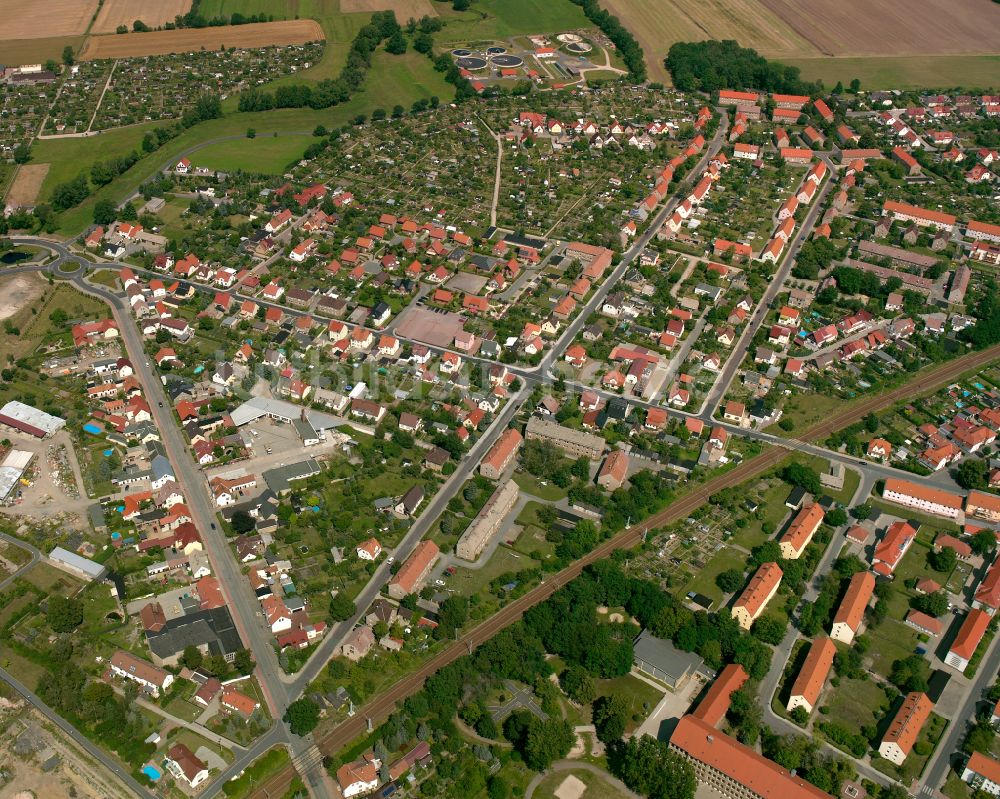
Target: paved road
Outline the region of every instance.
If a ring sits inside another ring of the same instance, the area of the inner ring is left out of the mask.
[[[121,781],[122,785],[144,799],[155,799],[153,795],[134,779],[128,771],[92,742],[47,705],[39,697],[5,669],[0,668],[0,678],[9,684],[31,704],[57,726],[92,757],[101,763]]]
[[[30,554],[30,560],[4,579],[0,581],[0,592],[10,584],[25,573],[43,558],[42,553],[35,547],[21,540],[8,535],[4,533],[0,533],[0,539],[12,545],[28,550]]]
[[[741,365],[745,357],[754,337],[767,315],[768,310],[781,290],[795,263],[796,257],[804,242],[813,229],[824,207],[827,195],[836,182],[836,173],[828,163],[828,177],[820,191],[813,199],[811,207],[803,223],[798,229],[780,267],[772,278],[754,313],[727,360],[719,376],[708,393],[698,413],[699,417],[707,422],[711,420]]]

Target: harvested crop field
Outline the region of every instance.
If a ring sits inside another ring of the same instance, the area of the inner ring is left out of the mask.
[[[751,46],[766,55],[774,57],[815,56],[823,54],[764,5],[750,0],[602,0],[602,5],[617,16],[636,36],[644,50],[651,77],[655,80],[669,80],[662,63],[671,44],[680,41],[700,41],[708,39],[735,39],[745,46]]]
[[[48,38],[80,35],[85,32],[90,20],[97,8],[98,0],[47,0],[43,10],[21,0],[0,0],[0,17],[4,22],[0,38],[5,39],[25,39]],[[10,62],[0,47],[0,57],[6,64]]]
[[[341,0],[340,9],[342,13],[372,12],[377,11],[390,10],[394,12],[398,21],[405,23],[409,18],[418,19],[424,16],[437,16],[437,12],[430,0]]]
[[[5,205],[9,207],[34,206],[43,182],[49,170],[49,164],[45,164],[28,164],[20,166],[5,200]]]
[[[325,36],[319,24],[313,20],[286,20],[280,21],[231,26],[170,30],[90,37],[80,56],[81,60],[136,57],[146,55],[156,55],[235,47],[246,48],[264,47],[271,45],[287,45],[324,40]]]
[[[904,6],[893,0],[845,0],[817,3],[812,0],[762,0],[762,4],[788,23],[823,55],[845,56],[858,55],[894,56],[899,55],[983,54],[1000,52],[1000,6],[990,0],[912,0]],[[768,54],[762,46],[761,53]]]
[[[167,22],[173,22],[176,16],[185,14],[191,7],[191,0],[105,0],[92,29],[91,33],[114,33],[120,25],[124,25],[130,30],[137,19],[152,28],[160,27]]]

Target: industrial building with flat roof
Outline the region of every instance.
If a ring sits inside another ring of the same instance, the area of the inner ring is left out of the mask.
[[[88,581],[103,579],[107,574],[107,568],[103,565],[60,547],[56,547],[48,554],[48,559],[51,564],[69,573]]]
[[[0,503],[6,502],[11,496],[34,457],[34,453],[15,449],[9,452],[0,467]]]
[[[39,438],[44,438],[52,435],[66,425],[65,419],[52,415],[19,401],[13,400],[6,403],[0,410],[0,426],[4,427]]]

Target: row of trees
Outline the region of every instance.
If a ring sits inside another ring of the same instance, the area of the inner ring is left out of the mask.
[[[622,24],[618,18],[600,6],[598,0],[571,0],[581,7],[588,19],[603,31],[614,44],[629,70],[630,78],[637,83],[643,83],[646,79],[647,75],[643,51],[638,42],[629,30]]]
[[[379,45],[385,40],[397,40],[402,37],[402,31],[392,11],[381,11],[373,14],[370,22],[359,30],[352,43],[346,61],[337,78],[324,80],[315,85],[293,84],[280,86],[272,93],[254,87],[241,93],[238,108],[241,112],[264,111],[276,108],[309,107],[315,109],[322,109],[345,102],[362,86],[371,67],[372,57]]]

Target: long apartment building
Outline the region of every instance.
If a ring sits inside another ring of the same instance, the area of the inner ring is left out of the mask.
[[[787,710],[791,712],[799,707],[804,708],[807,713],[811,713],[818,700],[833,663],[836,648],[831,639],[825,636],[819,636],[814,641],[798,675],[791,689]]]
[[[779,545],[783,559],[795,560],[799,558],[823,522],[824,514],[823,508],[817,503],[801,509],[779,541]]]
[[[912,749],[933,708],[933,703],[924,692],[910,692],[894,717],[879,746],[879,754],[897,765],[902,765]]]
[[[455,551],[457,556],[468,561],[475,561],[488,543],[500,529],[504,520],[517,501],[519,494],[518,485],[510,478],[501,487],[496,490],[481,510],[477,517],[457,542]]]
[[[896,478],[888,478],[885,482],[883,497],[888,501],[923,512],[949,519],[958,519],[962,512],[963,501],[962,497],[947,491]]]
[[[865,612],[874,590],[875,584],[875,577],[870,571],[857,572],[852,578],[837,611],[831,628],[830,637],[835,640],[850,645],[853,641],[861,626]]]
[[[762,613],[779,588],[783,574],[781,569],[776,562],[769,562],[761,565],[748,584],[732,608],[732,615],[743,629],[748,630],[752,627],[753,623]]]
[[[110,668],[115,675],[135,682],[148,693],[155,697],[168,688],[174,681],[174,675],[157,667],[145,660],[123,650],[118,650],[111,658],[109,662]]]
[[[606,443],[603,437],[566,427],[554,422],[536,417],[532,417],[526,425],[525,436],[527,440],[542,440],[551,442],[572,457],[579,457],[583,456],[593,460],[600,458],[606,447]]]
[[[709,722],[688,714],[680,719],[670,739],[670,748],[690,762],[700,783],[709,787],[726,799],[830,799],[829,795],[733,738],[717,730]]]

